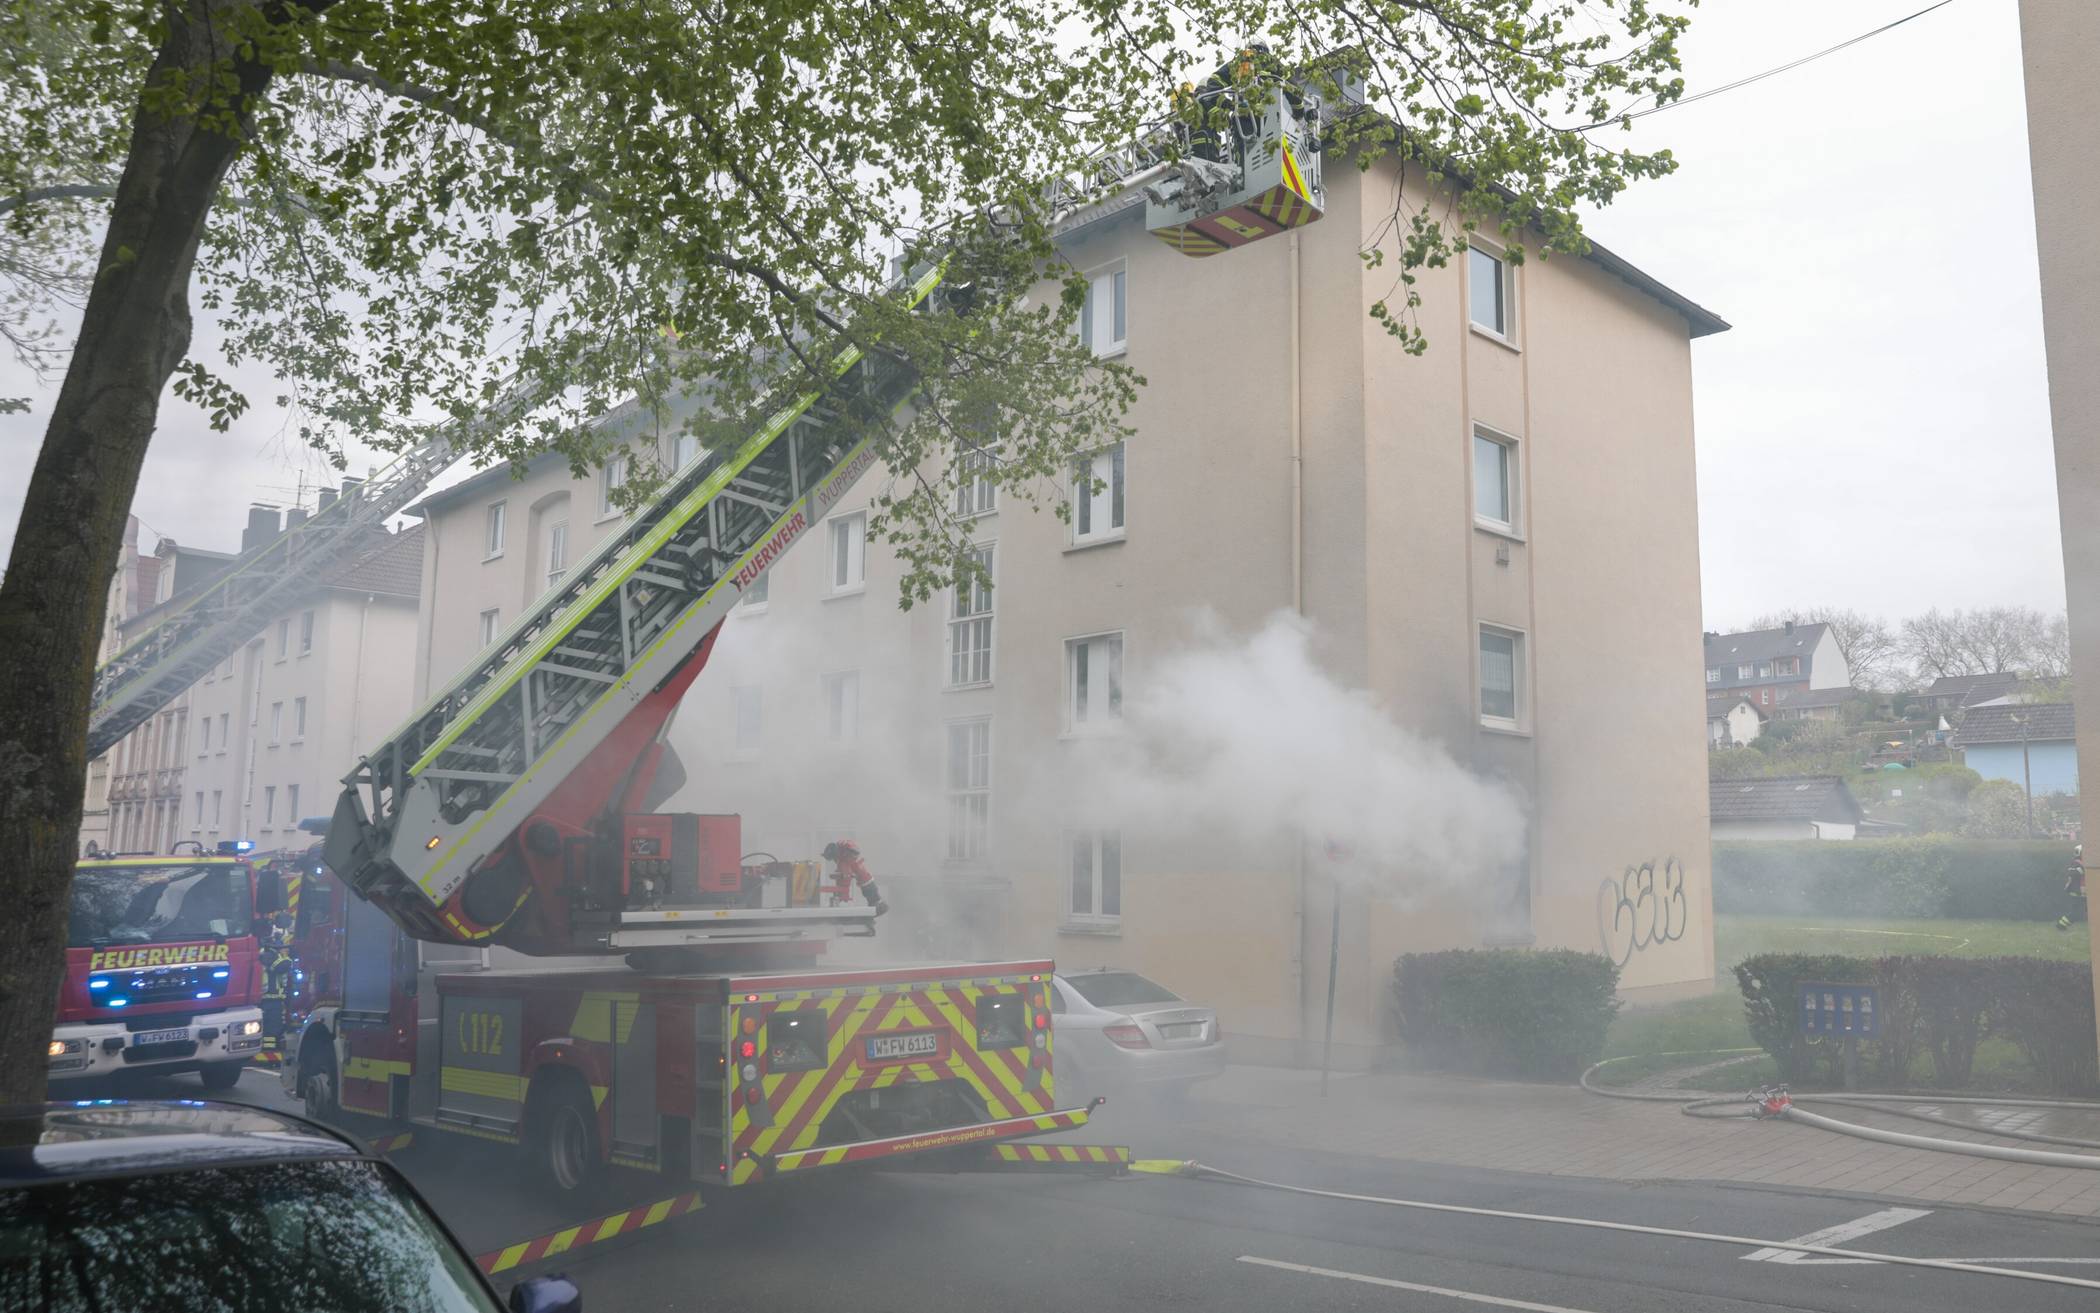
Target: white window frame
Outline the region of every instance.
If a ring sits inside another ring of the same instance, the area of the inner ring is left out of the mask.
[[[264,790],[264,807],[263,826],[267,828],[274,825],[276,786],[265,785]]]
[[[500,608],[490,608],[479,612],[479,631],[482,649],[489,647],[501,633]]]
[[[569,521],[565,518],[549,522],[546,527],[546,560],[547,566],[546,581],[550,586],[560,581],[566,572],[568,561],[568,537]]]
[[[201,727],[198,757],[203,758],[211,752],[211,730],[212,718],[208,714],[200,717]],[[120,764],[115,773],[122,773]],[[121,744],[118,759],[121,764]]]
[[[305,657],[313,652],[316,627],[316,611],[309,609],[302,612],[299,656]]]
[[[1736,679],[1746,680],[1754,677],[1754,666],[1750,665],[1743,665],[1739,664],[1736,668]]]
[[[863,510],[836,514],[827,521],[826,549],[827,595],[831,597],[853,596],[864,592],[866,587],[867,513]],[[849,558],[842,564],[839,558],[842,547]]]
[[[223,790],[213,790],[212,795],[212,819],[210,829],[215,832],[222,828],[223,808]]]
[[[505,551],[507,524],[507,499],[500,499],[486,504],[485,513],[484,561],[501,558]]]
[[[836,743],[857,742],[860,719],[861,674],[857,669],[823,673],[820,678],[825,720],[825,735],[828,741]]]
[[[230,712],[222,712],[219,716],[220,739],[219,746],[216,750],[218,755],[225,755],[230,745]]]
[[[954,494],[951,509],[958,520],[968,520],[997,512],[998,484],[988,473],[996,461],[992,452],[980,450],[961,452],[956,461]]]
[[[1075,329],[1083,346],[1091,350],[1097,358],[1109,358],[1125,354],[1128,343],[1128,289],[1127,266],[1122,260],[1085,272],[1088,288]],[[1116,321],[1119,300],[1122,313],[1122,332],[1118,334]],[[1110,293],[1105,297],[1099,296],[1096,291],[1105,285]]]
[[[1469,482],[1471,486],[1473,523],[1477,528],[1520,541],[1524,535],[1525,500],[1524,496],[1521,441],[1516,436],[1477,422],[1472,427],[1468,446]],[[1482,512],[1480,502],[1478,452],[1482,443],[1492,444],[1502,449],[1504,484],[1503,492],[1508,514],[1506,519],[1497,519]]]
[[[742,592],[738,608],[747,614],[763,614],[768,610],[770,591],[770,571],[762,573],[748,586]]]
[[[280,618],[277,624],[275,662],[283,662],[288,658],[290,643],[290,618]]]
[[[947,721],[944,749],[943,780],[947,806],[946,860],[951,864],[979,864],[988,856],[992,826],[993,768],[992,720],[988,715]],[[958,731],[970,738],[963,746],[968,758],[959,772],[957,760]],[[975,741],[978,728],[982,729],[982,747]]]
[[[683,469],[701,454],[701,443],[698,435],[688,432],[681,432],[672,439],[672,449],[673,473]]]
[[[613,500],[613,493],[628,481],[631,473],[631,456],[627,451],[622,450],[610,454],[600,469],[599,484],[599,522],[619,518],[623,513]]]
[[[1128,457],[1125,443],[1119,442],[1082,456],[1073,469],[1071,533],[1072,546],[1081,547],[1125,540],[1127,531],[1128,493]],[[1117,466],[1121,467],[1122,496],[1118,497]],[[1104,485],[1097,494],[1092,486],[1097,479]],[[1121,519],[1116,518],[1119,500],[1121,504]]]
[[[731,754],[734,759],[749,759],[757,756],[763,743],[764,727],[763,688],[757,685],[741,685],[731,687]],[[747,738],[745,712],[747,704],[751,711],[749,734]]]
[[[1478,627],[1476,638],[1476,708],[1481,726],[1505,732],[1523,733],[1528,729],[1530,710],[1527,684],[1529,659],[1527,633],[1515,627],[1483,622]],[[1512,695],[1514,716],[1508,718],[1490,714],[1485,707],[1485,655],[1480,640],[1489,634],[1512,639]]]
[[[293,713],[292,742],[303,742],[306,733],[307,697],[303,695],[293,698]]]
[[[1718,684],[1722,677],[1722,669],[1719,667],[1708,667],[1706,670],[1706,682],[1709,684]]]
[[[274,747],[282,743],[283,716],[285,705],[281,700],[272,703],[271,709],[269,746]]]
[[[1064,642],[1063,675],[1063,734],[1072,737],[1118,732],[1123,722],[1124,675],[1127,651],[1125,630],[1110,630],[1067,638]],[[1084,716],[1079,701],[1079,667],[1083,658],[1088,665],[1089,708]],[[1093,654],[1098,649],[1110,654],[1105,685],[1097,684]],[[1105,686],[1106,702],[1097,715],[1091,709],[1096,689]]]
[[[971,552],[984,555],[990,585],[972,585],[966,602],[960,587],[950,587],[944,646],[944,685],[949,691],[990,686],[996,677],[997,608],[996,589],[998,555],[995,541],[975,545]],[[972,669],[962,672],[972,677],[957,679],[959,658],[972,661]],[[964,634],[971,636],[967,651],[959,650],[958,637]],[[961,607],[977,602],[981,597],[983,608],[962,612]],[[982,666],[982,678],[975,677],[978,664]]]
[[[1465,276],[1465,293],[1469,326],[1475,331],[1499,343],[1513,348],[1517,347],[1516,326],[1518,319],[1518,291],[1515,265],[1510,261],[1506,246],[1475,235],[1470,241]],[[1473,317],[1473,297],[1476,274],[1475,263],[1472,257],[1475,252],[1495,261],[1500,283],[1500,298],[1503,324],[1499,326],[1483,323]]]
[[[1063,915],[1068,923],[1092,926],[1120,926],[1124,896],[1123,836],[1119,830],[1074,830],[1066,835],[1063,900]],[[1109,852],[1114,854],[1116,871],[1114,880],[1115,910],[1107,910],[1105,874]],[[1086,862],[1087,906],[1083,909],[1079,906],[1078,889],[1082,856]]]
[[[298,800],[301,786],[296,783],[286,785],[287,827],[296,829],[301,818],[298,814]]]
[[[195,823],[193,827],[193,833],[200,831],[203,827],[204,815],[205,792],[198,789],[195,793]]]

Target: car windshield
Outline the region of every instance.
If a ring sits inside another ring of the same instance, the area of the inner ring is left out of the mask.
[[[237,863],[161,864],[81,867],[74,872],[68,945],[79,947],[113,943],[157,943],[236,936],[248,933],[251,925],[250,868]]]
[[[497,1307],[463,1255],[387,1168],[359,1160],[259,1165],[127,1178],[79,1180],[0,1193],[0,1308],[92,1313],[169,1308],[194,1313],[394,1313],[484,1313]]]
[[[1104,972],[1064,978],[1087,1002],[1098,1007],[1110,1007],[1144,1004],[1179,1002],[1179,996],[1143,976],[1129,972]]]

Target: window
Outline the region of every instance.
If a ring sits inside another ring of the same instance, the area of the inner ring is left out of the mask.
[[[1070,876],[1067,912],[1074,921],[1106,922],[1119,920],[1121,910],[1121,860],[1119,831],[1076,833],[1070,838]]]
[[[304,738],[306,731],[307,698],[302,696],[294,699],[293,706],[293,715],[292,736],[294,741],[298,741]]]
[[[1719,682],[1722,676],[1720,668],[1710,667],[1706,669],[1706,682],[1710,684],[1714,684]]]
[[[843,671],[822,676],[827,712],[827,734],[832,741],[849,741],[857,738],[858,726],[859,676],[858,671]]]
[[[1735,669],[1737,670],[1736,677],[1739,679],[1749,679],[1753,677],[1753,667],[1749,665],[1740,665]]]
[[[982,859],[988,851],[990,791],[990,744],[991,728],[989,719],[952,722],[948,727],[947,762],[947,787],[949,814],[947,857],[951,861],[972,861]]]
[[[1519,522],[1518,473],[1516,441],[1502,435],[1476,429],[1473,438],[1474,513],[1476,524],[1514,534]]]
[[[1772,705],[1772,690],[1768,688],[1760,690],[1760,704],[1764,706],[1768,706]]]
[[[1487,250],[1477,245],[1469,250],[1468,270],[1470,319],[1473,325],[1505,340],[1513,339],[1514,272],[1507,260],[1498,252]]]
[[[866,515],[863,511],[835,517],[830,522],[831,569],[830,587],[832,594],[843,594],[861,591],[865,583],[865,553]]]
[[[957,464],[954,512],[959,518],[969,518],[996,510],[997,485],[990,475],[993,465],[992,453],[982,451],[973,451],[961,455]]]
[[[211,720],[209,716],[200,718],[200,750],[198,755],[202,757],[209,752],[211,745]]]
[[[566,520],[557,520],[548,525],[546,543],[547,581],[550,585],[560,580],[566,571],[568,525]]]
[[[301,819],[299,807],[300,786],[296,784],[286,785],[286,825],[292,827],[296,827]]]
[[[270,718],[270,734],[268,742],[273,746],[281,742],[283,721],[284,703],[281,701],[272,703]]]
[[[614,495],[617,490],[627,482],[629,475],[629,455],[622,451],[610,455],[601,470],[600,483],[600,517],[609,517],[619,513]]]
[[[314,645],[315,629],[315,611],[307,610],[301,614],[300,643],[300,652],[302,656],[311,653]]]
[[[769,599],[769,589],[770,573],[760,575],[760,576],[744,588],[740,604],[747,610],[756,612],[764,610]]]
[[[1781,688],[1777,690],[1777,701],[1783,703],[1788,700],[1789,696],[1790,690],[1786,688]]]
[[[222,791],[214,790],[211,796],[212,803],[211,814],[211,828],[215,830],[220,827],[223,812],[222,805],[223,795]]]
[[[985,577],[958,583],[951,591],[951,613],[948,627],[949,687],[964,687],[989,683],[993,674],[992,651],[993,613],[992,589],[989,579],[994,564],[994,548],[988,545],[974,550],[970,556],[983,569]]]
[[[1515,631],[1483,626],[1480,631],[1480,713],[1483,724],[1501,728],[1518,728],[1521,723],[1521,700],[1523,657],[1523,637]]]
[[[756,751],[760,744],[762,729],[762,690],[755,686],[743,686],[732,689],[735,727],[735,747],[742,752]]]
[[[481,645],[485,648],[494,642],[500,631],[500,608],[491,608],[480,613],[479,620]]]
[[[701,444],[697,435],[689,433],[681,433],[673,441],[673,459],[675,469],[682,470],[698,458],[701,450]]]
[[[264,786],[264,811],[263,822],[265,826],[274,824],[276,786]]]
[[[1081,459],[1076,467],[1073,503],[1073,540],[1079,544],[1119,539],[1124,536],[1125,512],[1125,445],[1119,442],[1110,448]]]
[[[276,629],[276,660],[281,661],[285,660],[289,654],[290,636],[290,620],[286,618],[278,621]]]
[[[1759,663],[1758,674],[1758,678],[1769,678],[1773,677],[1773,665],[1769,662]]]
[[[1066,644],[1066,731],[1073,733],[1097,732],[1112,727],[1122,719],[1123,633],[1117,632],[1069,640]]]
[[[1121,353],[1126,347],[1126,306],[1127,286],[1126,271],[1119,266],[1111,270],[1102,270],[1090,275],[1088,287],[1078,326],[1081,343],[1100,357]]]
[[[222,712],[219,717],[220,743],[218,751],[223,756],[230,744],[230,713]]]
[[[205,806],[205,796],[203,791],[196,791],[195,796],[195,827],[201,828],[204,822]]]

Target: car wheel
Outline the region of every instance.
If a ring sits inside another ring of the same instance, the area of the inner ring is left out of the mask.
[[[599,1151],[597,1114],[590,1100],[571,1079],[549,1086],[538,1113],[534,1150],[540,1174],[559,1193],[570,1197],[586,1194],[597,1187],[604,1175],[604,1164]]]
[[[246,1064],[246,1060],[235,1062],[225,1062],[209,1064],[200,1069],[200,1080],[207,1090],[220,1092],[234,1088]]]

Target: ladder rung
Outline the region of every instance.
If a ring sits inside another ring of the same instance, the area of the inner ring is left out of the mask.
[[[609,684],[617,682],[618,676],[542,660],[534,669],[540,671],[561,674]]]
[[[421,772],[421,778],[438,778],[463,781],[496,783],[507,785],[515,782],[519,777],[513,774],[464,770],[432,766]]]

